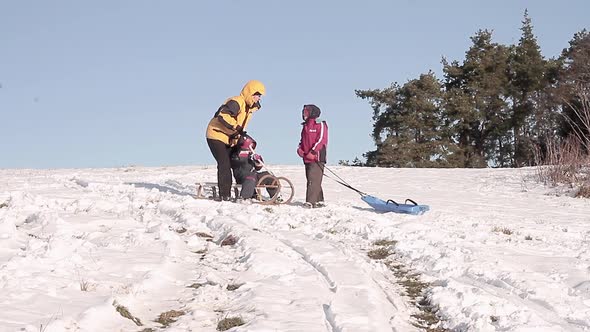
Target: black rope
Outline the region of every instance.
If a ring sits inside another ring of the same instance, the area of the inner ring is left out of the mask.
[[[326,169],[339,179],[340,180],[337,180],[328,175],[329,174],[324,173],[324,176],[331,179],[336,182],[356,192],[362,196],[366,196],[367,194],[355,188],[349,184],[339,176],[333,171],[326,166],[322,166]]]
[[[349,184],[328,167],[324,165],[323,164],[323,168],[327,169],[330,172],[340,180],[337,180],[328,175],[329,174],[324,173],[324,176],[331,179],[336,182],[356,192],[362,196],[367,196],[367,194],[355,188]],[[391,200],[388,200],[386,204],[390,204],[391,203],[397,206],[399,206],[400,205],[396,202],[390,199]],[[408,198],[405,202],[406,203],[410,202],[414,204],[415,205],[419,205],[413,200]]]

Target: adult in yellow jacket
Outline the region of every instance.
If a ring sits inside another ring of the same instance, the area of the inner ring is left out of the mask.
[[[244,134],[247,126],[254,112],[260,109],[260,97],[265,94],[265,86],[259,81],[255,80],[251,80],[244,85],[240,95],[229,98],[221,105],[208,125],[206,134],[207,142],[213,156],[217,163],[217,177],[219,189],[219,198],[222,200],[229,200],[231,191],[232,177],[230,160],[231,150],[237,143],[240,136]]]

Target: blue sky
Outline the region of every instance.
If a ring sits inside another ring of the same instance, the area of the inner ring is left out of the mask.
[[[329,163],[334,164],[343,159],[351,159],[375,148],[370,136],[372,111],[368,103],[356,97],[353,90],[385,88],[393,82],[403,83],[431,69],[441,78],[441,57],[461,61],[470,44],[469,38],[479,29],[493,29],[495,41],[506,44],[518,43],[524,9],[528,8],[543,55],[548,58],[557,56],[576,32],[589,27],[590,2],[586,0],[562,1],[400,1],[237,1],[161,1],[137,0],[65,1],[0,0],[0,168],[60,168],[215,164],[204,139],[207,122],[225,98],[238,94],[246,80],[257,79],[266,84],[267,94],[262,101],[263,106],[250,123],[248,131],[259,143],[258,151],[272,164],[295,164],[301,162],[295,151],[299,139],[302,104],[313,103],[319,106],[330,127]]]

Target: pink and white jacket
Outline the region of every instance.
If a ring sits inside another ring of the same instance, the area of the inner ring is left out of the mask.
[[[301,138],[297,152],[298,152],[299,156],[303,158],[304,163],[308,163],[319,162],[326,163],[326,159],[328,139],[328,126],[326,122],[316,118],[309,118],[303,123],[303,127],[301,133]]]

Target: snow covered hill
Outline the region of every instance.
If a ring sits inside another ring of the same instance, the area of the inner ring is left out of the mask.
[[[462,331],[590,331],[590,200],[556,195],[535,181],[535,169],[401,169],[329,167],[354,187],[381,198],[403,201],[408,197],[432,208],[423,216],[375,213],[356,193],[328,179],[323,179],[327,208],[305,209],[300,205],[305,196],[303,166],[274,166],[274,173],[290,178],[296,186],[295,202],[281,207],[192,199],[196,181],[214,181],[216,167],[132,167],[105,169],[0,170],[0,331],[211,331],[242,323],[230,331],[417,331],[426,326]]]

